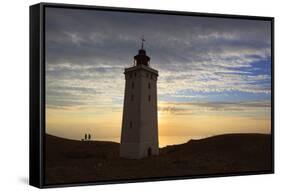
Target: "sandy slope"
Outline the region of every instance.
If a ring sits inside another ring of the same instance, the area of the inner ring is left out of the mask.
[[[87,142],[69,140],[48,135],[46,135],[46,184],[66,183],[89,182],[107,180],[117,180],[132,179],[150,177],[166,177],[196,175],[203,175],[217,173],[228,173],[256,171],[271,171],[271,139],[270,135],[256,134],[230,134],[226,135],[221,135],[199,140],[192,140],[184,144],[170,146],[160,149],[160,155],[139,160],[119,159],[119,144],[112,142],[91,141]]]

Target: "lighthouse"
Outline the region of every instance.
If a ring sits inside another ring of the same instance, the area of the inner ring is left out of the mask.
[[[158,155],[159,151],[158,144],[158,128],[157,105],[157,85],[158,71],[154,69],[150,66],[150,57],[146,55],[146,52],[144,48],[144,39],[142,39],[141,48],[136,56],[134,56],[134,62],[132,67],[126,68],[124,72],[125,78],[125,87],[124,100],[122,126],[120,152],[120,157],[126,158],[137,159]]]

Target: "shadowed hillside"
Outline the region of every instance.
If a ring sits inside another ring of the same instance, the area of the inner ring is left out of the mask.
[[[160,149],[160,155],[138,160],[123,159],[119,157],[119,143],[98,141],[79,141],[64,139],[49,135],[46,135],[46,184],[89,182],[105,180],[117,180],[132,179],[150,177],[166,177],[177,176],[200,175],[219,173],[225,173],[267,171],[271,171],[271,136],[260,134],[230,134],[216,136],[199,140],[192,140],[184,144],[169,146]]]

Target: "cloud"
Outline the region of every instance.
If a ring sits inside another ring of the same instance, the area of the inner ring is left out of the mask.
[[[161,102],[158,108],[158,112],[165,114],[174,115],[199,115],[197,114],[204,115],[223,115],[236,114],[236,116],[257,117],[270,117],[271,103],[270,101],[266,101],[260,100],[260,101],[226,102],[180,102],[182,103],[174,102]]]
[[[67,107],[85,105],[91,106],[106,105],[114,105],[121,106],[124,92],[124,78],[123,74],[124,68],[132,65],[133,59],[140,45],[139,39],[143,34],[146,39],[145,47],[151,59],[151,66],[159,71],[158,92],[160,99],[164,96],[171,98],[192,99],[190,92],[196,92],[198,97],[207,92],[221,93],[236,91],[257,94],[271,94],[271,78],[270,63],[271,55],[270,22],[250,20],[178,16],[120,12],[109,12],[85,10],[46,8],[46,49],[47,103],[50,107],[62,106]]]

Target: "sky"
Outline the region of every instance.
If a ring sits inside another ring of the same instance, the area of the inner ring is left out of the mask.
[[[158,85],[158,115],[160,146],[185,142],[191,138],[198,138],[227,133],[271,133],[271,27],[269,21],[237,19],[137,13],[55,8],[46,8],[45,26],[46,30],[46,132],[58,136],[73,139],[82,139],[85,133],[91,133],[94,140],[103,140],[120,141],[123,103],[125,83],[124,74],[124,68],[133,66],[133,58],[140,48],[142,36],[146,40],[144,46],[148,55],[151,59],[150,66],[159,71]]]

